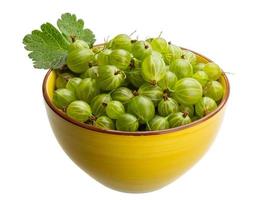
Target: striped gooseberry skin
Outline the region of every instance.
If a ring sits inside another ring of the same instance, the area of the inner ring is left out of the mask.
[[[117,49],[112,51],[109,57],[109,62],[112,66],[113,65],[122,70],[126,70],[129,66],[131,61],[131,54],[127,51],[123,49]]]
[[[113,130],[115,127],[114,122],[109,117],[103,115],[99,117],[98,117],[94,123],[95,126],[102,129],[109,130]]]
[[[118,88],[111,93],[111,96],[113,100],[119,101],[124,104],[131,100],[134,96],[132,92],[129,88],[125,87],[121,87],[119,88]]]
[[[141,67],[136,67],[128,71],[126,71],[127,78],[132,85],[137,88],[139,88],[143,83],[144,85],[145,81],[142,76],[141,69]]]
[[[168,118],[170,128],[172,128],[187,124],[189,124],[191,121],[190,117],[187,115],[181,112],[179,112],[171,114]]]
[[[116,126],[117,130],[124,131],[128,131],[133,132],[138,130],[139,124],[138,120],[134,115],[127,113],[120,115],[119,117],[116,121]]]
[[[95,79],[88,78],[84,78],[77,86],[75,92],[76,95],[79,100],[82,100],[87,102],[90,103],[93,97],[94,98],[100,92]]]
[[[136,59],[143,60],[144,58],[152,53],[152,49],[150,44],[148,42],[144,41],[138,41],[134,43],[132,47],[132,53]]]
[[[116,36],[107,44],[107,47],[110,47],[112,49],[123,49],[128,51],[131,52],[132,46],[131,38],[128,35],[124,34],[120,34]]]
[[[220,82],[216,81],[211,81],[207,83],[204,89],[204,95],[213,99],[216,101],[217,101],[221,100],[224,94],[224,90],[223,87]]]
[[[158,113],[162,116],[167,116],[172,113],[178,112],[179,111],[179,107],[177,102],[172,98],[167,98],[169,97],[165,98],[159,102],[158,107]]]
[[[151,99],[155,106],[157,106],[159,102],[163,99],[163,91],[159,86],[150,84],[149,83],[145,83],[139,87],[138,92],[139,95],[145,96]]]
[[[217,108],[217,104],[216,103],[212,98],[208,97],[204,97],[196,104],[195,105],[195,111],[197,115],[197,116],[202,117],[213,111]]]
[[[171,62],[171,64],[169,66],[169,70],[173,72],[179,79],[187,77],[192,77],[193,73],[193,68],[189,61],[181,58],[179,59],[177,59]]]
[[[151,120],[150,120],[148,124],[149,124],[148,128],[147,126],[148,130],[159,130],[168,129],[169,127],[169,123],[167,119],[167,117],[164,117],[157,115]]]
[[[90,105],[91,105],[91,108],[94,116],[95,115],[97,117],[101,116],[101,115],[105,114],[106,110],[106,108],[108,104],[112,99],[110,94],[103,93],[98,95],[93,98]]]
[[[192,105],[196,103],[201,99],[203,92],[201,84],[196,80],[192,78],[183,78],[176,83],[174,92],[173,92],[172,96],[178,103],[186,105]]]
[[[98,75],[97,82],[97,83],[102,90],[109,91],[118,88],[123,82],[126,77],[124,72],[119,69],[115,66],[111,65],[102,65],[104,66],[99,66],[98,71],[99,77]]]
[[[127,106],[127,112],[134,115],[138,118],[140,123],[143,124],[147,123],[149,121],[154,117],[155,113],[155,107],[153,103],[148,97],[143,96],[139,95],[141,96],[136,96],[130,100]]]
[[[173,90],[174,87],[178,79],[176,75],[174,75],[176,74],[170,71],[167,71],[163,79],[162,79],[158,82],[158,86],[162,88],[164,90]]]
[[[141,72],[144,79],[144,80],[153,84],[154,84],[163,79],[166,73],[167,69],[165,66],[165,65],[164,61],[162,57],[158,55],[153,54],[148,56],[144,59],[144,60],[142,64]]]
[[[93,61],[94,57],[94,54],[91,49],[87,48],[82,48],[84,49],[76,49],[69,51],[67,59],[67,65],[70,70],[75,73],[81,73],[85,72],[88,68],[89,63]]]
[[[167,49],[164,53],[163,51],[163,56],[165,63],[169,65],[172,61],[176,59],[181,58],[182,54],[182,52],[181,48],[175,45],[171,44],[169,44]]]
[[[92,115],[91,108],[85,101],[79,100],[75,100],[77,101],[73,101],[67,108],[67,110],[66,112],[68,116],[80,122],[84,122],[88,120]]]

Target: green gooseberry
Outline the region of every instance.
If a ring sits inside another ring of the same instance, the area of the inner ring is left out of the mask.
[[[224,94],[224,90],[222,84],[220,82],[216,81],[209,81],[206,85],[204,89],[204,95],[213,99],[216,101],[218,101],[222,99]]]
[[[141,124],[147,123],[149,121],[154,117],[155,113],[155,108],[153,103],[148,97],[142,96],[136,96],[130,100],[127,105],[127,112],[132,114],[136,116]]]
[[[89,68],[85,71],[85,72],[80,75],[80,77],[84,79],[87,78],[97,79],[99,75],[98,72],[98,66],[93,66]]]
[[[172,97],[178,102],[178,103],[186,105],[192,105],[198,102],[201,98],[203,93],[201,84],[196,80],[192,78],[184,78],[176,82],[174,93],[173,91]]]
[[[152,47],[152,49],[161,53],[166,52],[168,48],[168,42],[164,39],[160,37],[156,37],[158,38],[153,38],[150,43]]]
[[[75,50],[79,49],[90,48],[88,44],[89,43],[84,42],[86,41],[80,40],[75,40],[75,42],[71,43],[68,48],[68,50],[69,52]]]
[[[199,102],[195,104],[195,111],[197,115],[197,116],[202,117],[213,111],[217,108],[217,104],[216,104],[215,100],[214,100],[211,98],[207,97],[203,97]]]
[[[176,112],[178,113],[174,113],[169,116],[168,119],[169,124],[170,128],[179,127],[177,126],[185,125],[191,123],[191,120],[189,116],[181,112]]]
[[[193,71],[194,73],[198,71],[203,71],[204,67],[205,67],[205,63],[198,63],[194,65],[193,66]]]
[[[170,65],[169,66],[169,70],[173,72],[178,78],[179,79],[187,77],[192,77],[193,73],[193,68],[191,64],[190,64],[188,60],[182,59],[177,59],[173,61],[172,61]]]
[[[162,116],[167,116],[171,114],[172,113],[178,112],[179,110],[179,108],[178,103],[172,98],[166,97],[160,101],[158,105],[158,113]]]
[[[222,72],[221,68],[216,63],[210,62],[204,65],[206,66],[203,69],[206,73],[208,76],[210,80],[214,80],[214,81],[218,80],[221,76]]]
[[[84,101],[78,100],[74,101],[73,101],[67,108],[66,112],[68,116],[80,122],[84,122],[88,120],[92,115],[91,109],[89,105],[89,104]]]
[[[134,57],[140,60],[142,60],[146,57],[150,55],[152,52],[152,48],[150,44],[148,42],[144,41],[138,41],[134,43],[133,42],[132,49],[132,53]]]
[[[156,56],[162,59],[163,59],[163,56],[160,52],[156,51],[153,50],[151,54],[151,55]]]
[[[70,73],[66,72],[64,73],[58,73],[57,76],[56,80],[55,85],[57,89],[61,88],[65,88],[68,81],[70,79],[74,77],[74,75]]]
[[[194,105],[186,105],[180,104],[179,107],[180,112],[185,113],[183,114],[188,115],[191,119],[194,115],[195,109],[194,110]]]
[[[135,87],[138,88],[143,84],[145,83],[145,81],[142,76],[141,69],[141,67],[135,67],[133,68],[128,71],[126,71],[127,78],[130,83]]]
[[[173,90],[177,81],[178,80],[176,75],[174,75],[176,74],[170,71],[167,71],[163,79],[162,79],[158,82],[158,86],[162,88],[164,90]]]
[[[97,117],[101,116],[102,115],[106,112],[106,108],[108,104],[112,99],[110,94],[103,93],[98,95],[93,98],[90,104],[91,104],[92,113]]]
[[[116,89],[111,93],[111,95],[112,99],[118,101],[119,101],[124,104],[130,101],[130,98],[131,100],[134,96],[131,90],[126,87],[121,87]]]
[[[108,65],[104,66],[99,66],[98,71],[99,76],[97,78],[100,89],[107,91],[112,90],[117,88],[122,84],[126,77],[125,73],[116,67],[111,65]]]
[[[66,85],[66,88],[72,91],[76,94],[77,88],[82,81],[82,79],[78,77],[76,77],[69,79],[69,80]]]
[[[75,73],[82,73],[86,71],[88,69],[90,61],[91,62],[93,62],[94,58],[94,54],[91,49],[87,48],[83,48],[81,49],[77,48],[70,51],[69,52],[67,58],[67,65],[70,70]]]
[[[122,70],[126,70],[129,66],[131,61],[131,54],[127,51],[123,49],[117,49],[112,51],[109,57],[109,62],[112,66],[113,65]]]
[[[143,62],[142,65],[141,71],[142,75],[143,78],[148,82],[155,84],[159,81],[165,76],[166,72],[166,68],[163,59],[158,56],[156,56],[152,54],[152,55],[146,57]]]
[[[192,77],[198,81],[199,81],[203,88],[205,85],[206,85],[209,79],[207,74],[203,71],[196,71],[198,72],[194,73]]]
[[[72,102],[76,100],[76,98],[74,92],[68,89],[62,88],[55,90],[53,94],[53,100],[52,100],[56,107],[60,109],[66,109],[67,106]]]
[[[108,65],[110,64],[109,61],[110,54],[112,53],[112,50],[108,49],[105,49],[103,50],[97,54],[96,55],[96,59],[97,65]]]
[[[118,101],[113,100],[109,102],[106,107],[106,112],[107,116],[111,118],[112,119],[118,119],[119,116],[125,113],[125,109],[122,103],[119,101]]]
[[[76,89],[76,95],[79,100],[82,100],[87,102],[90,103],[94,96],[95,97],[100,92],[95,79],[89,78],[84,78],[79,84]]]
[[[94,127],[95,126],[102,129],[109,130],[114,130],[115,128],[115,126],[113,120],[106,116],[102,116],[98,117],[94,123]]]
[[[192,52],[188,50],[182,50],[182,59],[183,57],[186,61],[187,60],[192,64],[190,65],[195,65],[197,62],[197,58],[196,54],[195,54]]]
[[[177,59],[181,58],[182,54],[182,52],[181,48],[175,45],[171,44],[169,44],[167,49],[164,53],[163,51],[163,57],[166,64],[168,65],[173,61]]]
[[[145,96],[151,99],[155,106],[159,104],[158,103],[163,99],[163,91],[159,86],[150,84],[151,83],[144,83],[144,84],[140,86],[137,92],[140,95]]]
[[[149,121],[147,125],[147,129],[150,130],[154,131],[157,130],[161,130],[168,129],[169,127],[168,117],[164,117],[157,115],[153,118],[153,119]]]
[[[127,113],[120,115],[118,119],[116,121],[116,129],[122,131],[127,131],[134,132],[138,130],[139,124],[138,120],[134,115]]]
[[[132,46],[131,38],[128,35],[124,34],[120,34],[116,36],[109,42],[108,47],[110,47],[112,49],[123,49],[128,51],[131,52]]]

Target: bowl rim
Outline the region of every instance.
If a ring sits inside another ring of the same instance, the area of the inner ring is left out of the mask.
[[[53,70],[51,68],[46,74],[43,81],[42,86],[42,91],[44,99],[46,103],[58,116],[67,121],[81,128],[101,133],[111,134],[115,135],[136,136],[142,136],[159,135],[176,132],[182,130],[190,128],[195,126],[211,118],[221,111],[223,109],[227,102],[230,94],[230,86],[228,78],[224,72],[222,72],[222,75],[225,81],[225,83],[227,90],[222,100],[218,106],[214,111],[199,119],[186,125],[183,125],[178,127],[161,130],[151,131],[141,131],[131,132],[127,131],[111,130],[107,130],[101,129],[91,125],[80,122],[77,121],[71,118],[65,113],[63,112],[59,109],[55,107],[50,99],[46,89],[48,78]],[[209,62],[213,62],[212,60],[196,52],[186,48],[181,47],[181,49],[186,50],[188,50],[194,53],[198,56],[201,57]],[[100,46],[103,44],[98,44],[100,45],[95,45],[95,47]]]

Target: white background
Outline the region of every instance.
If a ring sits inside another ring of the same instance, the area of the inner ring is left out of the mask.
[[[263,0],[241,1],[184,0],[180,1],[167,0],[159,1],[133,1],[115,0],[103,1],[99,0],[91,1],[45,0],[41,1],[31,0],[1,1],[0,12],[0,89],[0,199],[4,200],[15,199],[65,199],[110,199],[142,199],[178,199],[187,200],[202,199],[207,200],[212,199],[266,199],[266,100],[265,96],[266,90],[266,12]],[[162,31],[164,37],[176,44],[199,52],[215,61],[226,71],[234,74],[229,76],[231,83],[231,94],[224,122],[215,142],[209,151],[200,162],[187,173],[172,184],[158,191],[144,194],[127,194],[114,191],[103,186],[91,178],[78,168],[65,154],[56,141],[48,122],[44,107],[41,90],[41,83],[46,71],[34,69],[23,48],[22,41],[23,36],[47,21],[55,24],[57,19],[63,12],[71,12],[84,19],[87,27],[93,30],[97,37],[97,42],[103,42],[104,38],[120,33],[130,33],[136,30],[140,38],[156,36]]]

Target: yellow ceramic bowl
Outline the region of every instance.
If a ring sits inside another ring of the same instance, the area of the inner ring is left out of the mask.
[[[51,126],[56,137],[63,149],[72,160],[82,169],[95,179],[106,186],[121,191],[138,193],[156,190],[170,183],[180,176],[196,163],[205,153],[215,137],[221,124],[226,105],[229,95],[229,83],[225,73],[221,78],[221,82],[225,89],[225,94],[223,99],[216,110],[203,118],[190,124],[180,127],[159,131],[133,132],[126,132],[111,130],[103,130],[75,121],[70,118],[63,112],[56,108],[51,101],[55,85],[56,73],[50,70],[45,77],[43,84],[43,92],[48,116]],[[211,62],[207,58],[196,53],[200,62]]]

